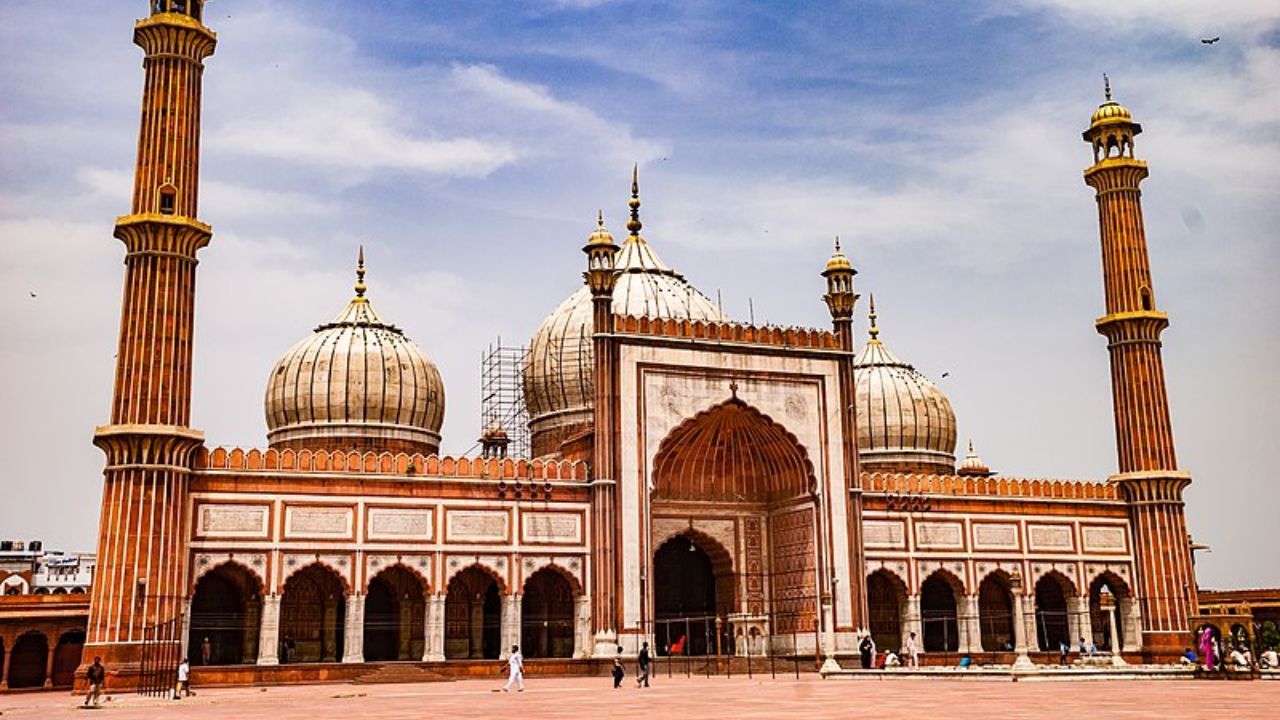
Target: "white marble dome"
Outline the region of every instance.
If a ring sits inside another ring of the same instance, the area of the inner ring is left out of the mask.
[[[946,474],[955,473],[955,452],[957,433],[955,414],[947,397],[927,378],[891,352],[878,336],[874,303],[871,308],[871,335],[855,359],[856,394],[855,399],[858,427],[858,448],[861,469],[869,471],[916,472]]]
[[[589,289],[583,285],[546,318],[532,338],[524,372],[524,397],[530,420],[534,455],[544,455],[555,452],[562,441],[590,427],[592,420],[593,394],[592,301]],[[663,263],[651,246],[637,231],[625,239],[615,260],[619,274],[613,295],[614,314],[642,317],[719,321],[726,319],[716,304],[686,282],[683,276]],[[605,231],[602,222],[593,236]]]
[[[444,385],[436,365],[400,329],[382,320],[364,295],[362,252],[355,297],[332,322],[316,327],[314,333],[295,345],[274,365],[264,398],[269,441],[272,447],[312,448],[437,453],[445,405]]]

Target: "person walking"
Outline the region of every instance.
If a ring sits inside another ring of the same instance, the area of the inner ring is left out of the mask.
[[[85,698],[84,706],[89,707],[91,700],[93,707],[98,707],[100,702],[103,687],[105,679],[105,668],[101,663],[101,658],[95,656],[93,663],[87,668],[86,677],[88,684],[88,691]]]
[[[649,680],[651,659],[649,650],[648,643],[644,642],[638,657],[639,673],[637,677],[637,687],[649,687]]]
[[[906,645],[906,652],[909,658],[909,667],[915,669],[919,669],[919,655],[922,649],[915,632],[910,632]]]
[[[625,671],[619,658],[615,658],[613,664],[612,673],[614,689],[619,689],[625,675]]]
[[[191,694],[189,677],[190,667],[188,659],[184,657],[177,668],[177,683],[174,690],[173,700],[179,700],[182,696],[190,697]]]
[[[212,646],[209,636],[204,636],[201,646],[201,655],[202,665],[207,666],[211,664],[212,654]]]
[[[503,692],[508,692],[514,683],[517,687],[517,692],[523,692],[524,688],[523,679],[523,658],[518,646],[514,645],[511,648],[511,653],[508,660],[509,670],[509,680],[503,688]]]

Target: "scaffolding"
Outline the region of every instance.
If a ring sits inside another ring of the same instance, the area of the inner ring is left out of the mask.
[[[528,414],[524,402],[523,380],[528,351],[524,346],[505,346],[500,336],[482,355],[481,380],[481,430],[482,434],[497,426],[504,430],[510,441],[505,450],[508,457],[529,458],[531,449]]]

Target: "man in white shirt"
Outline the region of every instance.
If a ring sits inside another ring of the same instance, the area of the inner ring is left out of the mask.
[[[906,645],[905,651],[910,659],[910,667],[917,670],[919,666],[919,655],[921,647],[915,632],[910,632]]]
[[[184,695],[188,697],[191,695],[189,687],[189,663],[187,659],[183,658],[177,669],[177,684],[174,690],[173,700],[178,700]]]
[[[503,689],[504,692],[508,692],[514,683],[517,687],[518,692],[524,691],[523,678],[523,659],[518,646],[512,645],[511,652],[508,662],[509,668],[509,679]]]

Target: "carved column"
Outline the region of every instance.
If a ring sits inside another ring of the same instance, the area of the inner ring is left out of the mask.
[[[1067,599],[1069,612],[1071,619],[1070,625],[1072,634],[1071,640],[1073,645],[1078,643],[1082,638],[1085,642],[1086,649],[1095,643],[1092,633],[1092,626],[1090,614],[1089,601],[1087,597],[1073,597]]]
[[[960,616],[958,625],[960,629],[960,651],[967,653],[982,652],[978,596],[965,594],[960,596],[960,601],[958,609]]]
[[[469,608],[470,618],[470,648],[469,657],[473,659],[479,659],[483,657],[484,612],[484,598],[481,596],[472,600]]]
[[[57,634],[54,632],[52,641],[47,643],[46,664],[45,680],[43,686],[46,690],[52,688],[52,677],[56,647],[56,640]]]
[[[583,593],[575,598],[575,609],[574,658],[582,658],[589,657],[592,647],[591,618],[591,595]]]
[[[343,663],[364,663],[363,651],[364,607],[365,595],[358,593],[353,593],[346,598],[346,615],[345,619]]]
[[[191,618],[192,598],[187,598],[182,607],[182,615],[181,632],[179,640],[180,644],[180,656],[190,658],[189,649]]]
[[[11,657],[13,643],[5,639],[5,652],[3,656],[3,662],[0,668],[0,690],[7,690]]]
[[[445,596],[441,594],[432,594],[427,597],[425,640],[424,661],[441,661],[445,659],[444,650],[445,640],[444,636],[445,630],[444,616],[445,612]]]
[[[510,655],[510,649],[512,645],[520,646],[521,624],[521,596],[516,592],[502,597],[501,622],[501,640],[500,659],[507,659]]]
[[[902,622],[903,634],[903,647],[905,647],[910,633],[914,632],[922,648],[924,635],[921,616],[920,595],[908,595],[906,600],[905,615]]]
[[[263,597],[259,629],[258,656],[257,664],[266,666],[279,664],[278,650],[279,644],[279,617],[281,597],[272,593]]]

